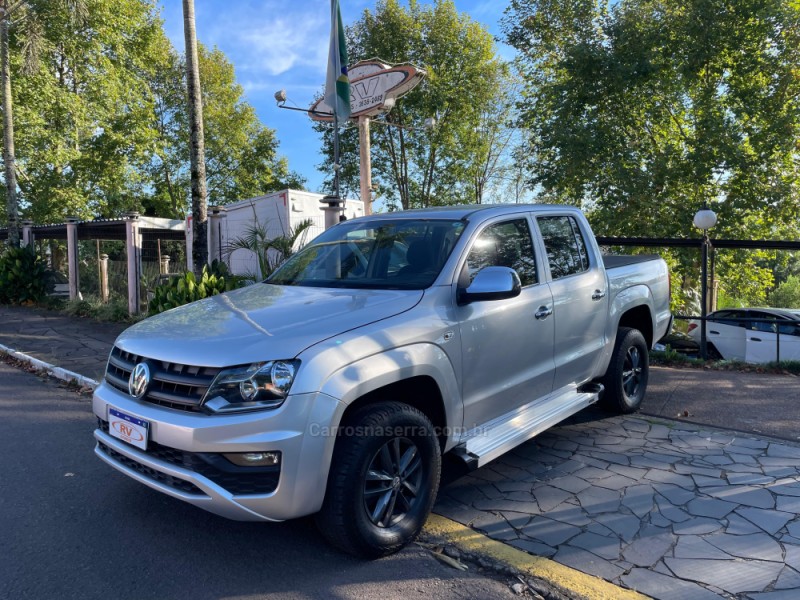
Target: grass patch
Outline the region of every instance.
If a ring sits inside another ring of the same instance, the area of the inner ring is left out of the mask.
[[[668,347],[665,351],[650,351],[650,365],[672,367],[701,368],[711,370],[791,375],[800,376],[800,361],[774,361],[769,363],[753,364],[738,360],[705,360],[690,357],[675,351]]]
[[[100,298],[93,296],[87,296],[86,298],[66,301],[62,306],[61,311],[70,316],[95,319],[101,321],[124,323],[133,323],[142,319],[144,315],[138,315],[132,316],[128,314],[128,310],[127,301],[120,298],[112,298],[105,304]]]
[[[651,364],[662,366],[695,367],[702,367],[707,361],[697,358],[690,357],[674,350],[667,344],[665,351],[659,351],[651,350],[649,354]]]

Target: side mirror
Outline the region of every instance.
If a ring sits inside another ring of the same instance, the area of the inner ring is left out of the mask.
[[[459,288],[457,296],[459,304],[467,304],[471,302],[501,300],[518,296],[521,291],[521,284],[518,274],[512,269],[507,267],[491,266],[483,268],[479,271],[468,288]]]

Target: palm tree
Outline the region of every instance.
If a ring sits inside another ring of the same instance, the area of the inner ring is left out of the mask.
[[[202,98],[200,82],[195,21],[194,0],[183,0],[183,8],[188,102],[190,129],[190,164],[192,211],[192,256],[195,274],[201,274],[203,267],[208,261],[207,226],[207,194],[204,149],[204,139]]]
[[[237,250],[248,250],[256,255],[259,273],[249,273],[245,276],[255,281],[263,280],[295,252],[297,246],[304,242],[307,231],[313,224],[310,219],[299,223],[286,234],[270,238],[267,226],[261,224],[256,220],[255,224],[247,227],[242,235],[232,240],[222,249],[226,259],[230,260],[231,254]]]
[[[43,29],[39,21],[40,4],[48,5],[37,0],[0,0],[0,79],[2,90],[3,123],[4,127],[3,146],[3,156],[6,191],[6,202],[8,229],[8,242],[10,246],[19,247],[20,241],[15,150],[11,75],[9,49],[9,34],[12,26],[20,22],[24,26],[23,65],[23,73],[29,74],[37,69],[39,56],[44,40]],[[56,9],[65,9],[76,26],[86,22],[88,14],[88,8],[85,0],[56,0]]]

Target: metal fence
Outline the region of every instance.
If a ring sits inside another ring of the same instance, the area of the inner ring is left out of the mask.
[[[701,328],[705,321],[707,343],[723,358],[759,363],[786,360],[800,360],[800,322],[766,315],[760,317],[726,318],[721,320],[715,316],[709,317],[701,315],[675,315],[675,319],[685,321],[696,321]],[[710,284],[705,284],[709,292],[704,312],[702,300],[698,305],[700,313],[716,311],[717,295],[715,264],[723,253],[745,250],[763,250],[776,251],[774,264],[780,263],[777,256],[778,251],[800,251],[800,242],[784,240],[745,240],[709,239]],[[700,252],[705,241],[701,238],[682,239],[670,238],[630,238],[597,236],[597,242],[604,247],[675,248],[695,248]],[[759,312],[755,309],[731,308],[730,311]],[[737,330],[735,335],[722,333],[729,328]],[[747,285],[746,275],[739,284]],[[718,329],[711,329],[711,325],[719,325]],[[735,294],[737,290],[732,290],[731,295]],[[701,290],[705,285],[701,282]]]

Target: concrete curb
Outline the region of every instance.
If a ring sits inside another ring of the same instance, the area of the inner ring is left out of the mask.
[[[100,384],[96,381],[79,374],[45,362],[13,349],[0,343],[0,353],[4,353],[18,360],[25,362],[38,369],[45,370],[48,375],[67,382],[75,382],[82,387],[89,387],[93,390]]]
[[[424,528],[425,533],[455,546],[465,552],[483,555],[510,566],[523,573],[546,581],[567,593],[572,598],[590,600],[647,600],[649,597],[632,590],[622,588],[599,578],[576,570],[549,559],[532,555],[500,542],[494,540],[468,527],[436,514],[431,514]]]

